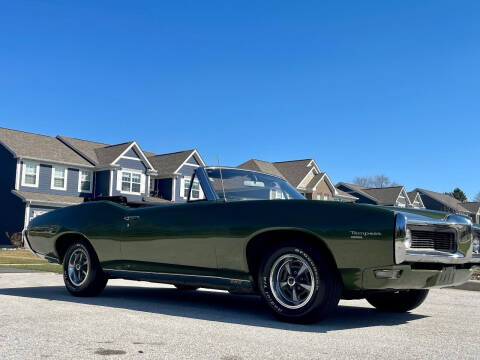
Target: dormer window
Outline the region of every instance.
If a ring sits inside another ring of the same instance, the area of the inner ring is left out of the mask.
[[[22,186],[31,187],[38,187],[39,179],[39,164],[31,162],[25,162],[23,163],[22,180]]]
[[[53,166],[52,168],[52,172],[51,189],[65,191],[67,186],[67,168],[59,166]]]

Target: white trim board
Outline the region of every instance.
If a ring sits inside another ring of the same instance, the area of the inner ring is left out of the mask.
[[[187,162],[193,155],[197,155],[197,157],[201,164],[201,166],[206,166],[205,163],[201,157],[196,149],[190,153],[190,154],[178,168],[174,172],[174,173],[178,173],[179,171]],[[192,163],[191,165],[193,165]]]
[[[148,159],[135,141],[133,141],[130,146],[129,146],[110,164],[115,164],[120,158],[124,157],[125,154],[131,149],[135,146],[137,153],[142,159],[142,161],[146,164],[148,168],[155,171],[154,167],[152,165],[149,161]]]
[[[68,172],[68,168],[63,166],[60,166],[52,165],[51,174],[51,184],[50,189],[55,190],[61,191],[65,191],[67,190]],[[55,187],[54,181],[55,179],[55,169],[57,168],[63,168],[64,172],[64,179],[63,177],[64,182],[64,186],[62,187]]]
[[[15,186],[15,190],[19,190],[20,184],[21,168],[21,164],[19,159],[17,159],[16,168],[16,173]]]
[[[22,167],[21,184],[22,187],[27,187],[38,188],[39,184],[40,176],[40,165],[38,162],[28,161],[23,161]],[[26,164],[28,163],[36,165],[36,179],[35,184],[26,184],[25,182],[26,168]]]
[[[93,191],[94,176],[94,172],[88,169],[78,169],[78,192],[81,193],[87,193],[91,194]],[[81,187],[81,179],[82,171],[85,172],[89,172],[90,174],[90,189],[88,190],[82,190]]]

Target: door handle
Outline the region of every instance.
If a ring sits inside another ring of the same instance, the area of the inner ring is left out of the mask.
[[[139,216],[125,216],[123,219],[126,221],[138,220],[141,217]]]

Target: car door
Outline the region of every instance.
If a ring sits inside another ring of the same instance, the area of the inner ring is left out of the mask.
[[[208,201],[180,204],[168,204],[129,210],[124,218],[125,226],[125,236],[122,242],[122,255],[129,270],[148,272],[159,272],[201,275],[215,275],[217,271],[217,264],[215,252],[216,236],[216,226],[215,209],[220,204]]]

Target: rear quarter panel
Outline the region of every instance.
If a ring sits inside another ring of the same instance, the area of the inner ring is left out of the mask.
[[[114,262],[121,259],[120,244],[122,236],[124,223],[121,220],[128,209],[119,205],[109,202],[93,202],[64,208],[53,211],[33,219],[28,228],[28,238],[32,250],[40,254],[50,257],[58,258],[55,244],[61,236],[76,234],[84,235],[94,248],[103,266],[110,262]]]

